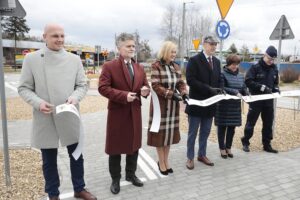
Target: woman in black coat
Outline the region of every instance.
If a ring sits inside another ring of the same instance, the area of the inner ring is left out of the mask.
[[[218,140],[221,156],[222,158],[233,157],[233,155],[231,152],[231,148],[236,126],[241,126],[241,100],[236,100],[230,99],[232,100],[223,100],[218,103],[216,112],[215,121],[215,125],[218,126]],[[220,79],[221,86],[228,94],[233,95],[242,96],[240,95],[244,95],[248,92],[244,83],[244,77],[239,71],[239,66],[240,60],[239,56],[235,55],[236,54],[232,54],[227,57],[226,62],[226,66],[224,66],[223,71],[221,75],[221,81]]]

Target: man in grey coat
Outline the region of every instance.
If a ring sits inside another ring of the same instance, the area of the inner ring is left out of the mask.
[[[67,146],[70,159],[70,164],[74,193],[74,197],[89,200],[97,199],[91,193],[85,190],[83,159],[82,153],[76,161],[72,155],[79,142],[79,132],[78,119],[70,117],[64,117],[54,114],[55,106],[65,103],[72,104],[78,108],[78,104],[83,98],[87,91],[87,85],[86,78],[80,58],[73,54],[65,51],[63,47],[64,43],[64,31],[63,27],[57,24],[49,24],[45,26],[43,37],[46,43],[45,47],[32,53],[27,54],[24,60],[21,73],[20,84],[18,88],[19,95],[29,104],[33,107],[33,121],[31,145],[35,148],[41,149],[43,165],[42,167],[45,180],[45,191],[48,195],[50,200],[55,200],[59,199],[59,189],[60,184],[57,166],[57,150],[60,140],[61,146]]]

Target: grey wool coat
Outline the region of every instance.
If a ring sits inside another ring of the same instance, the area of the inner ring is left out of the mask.
[[[53,51],[45,47],[40,50],[27,54],[24,59],[18,91],[19,95],[29,104],[33,107],[33,121],[31,143],[32,147],[41,149],[54,148],[58,148],[60,142],[62,146],[70,145],[78,142],[79,138],[79,119],[72,114],[62,114],[56,115],[55,112],[49,114],[45,114],[39,111],[40,104],[44,101],[48,102],[56,106],[65,103],[69,97],[75,99],[79,102],[85,95],[87,91],[87,82],[83,67],[80,59],[77,55],[67,52],[63,49],[59,51]]]

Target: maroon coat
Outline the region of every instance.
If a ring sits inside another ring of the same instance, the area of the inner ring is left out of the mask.
[[[132,59],[132,64],[134,71],[134,78],[133,83],[131,82],[129,72],[123,58],[120,55],[120,58],[110,61],[104,64],[99,80],[99,85],[98,89],[99,93],[109,99],[108,106],[108,111],[106,137],[106,145],[105,152],[110,155],[121,154],[131,154],[137,151],[141,147],[142,133],[141,103],[140,89],[144,86],[149,87],[143,67],[136,63]],[[135,92],[140,99],[132,102],[127,102],[127,96],[128,92]]]

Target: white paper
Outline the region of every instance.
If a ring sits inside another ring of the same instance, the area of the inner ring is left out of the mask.
[[[72,104],[62,104],[57,106],[56,107],[56,114],[59,114],[63,112],[70,112],[74,114],[79,118],[80,124],[80,128],[79,139],[78,144],[76,148],[72,154],[75,160],[79,160],[78,159],[82,153],[84,138],[84,133],[83,126],[81,121],[79,112],[76,107]]]
[[[152,123],[151,125],[150,132],[158,133],[159,131],[160,124],[161,120],[161,113],[160,106],[157,94],[151,89],[152,100],[153,106],[153,114]]]
[[[71,112],[77,115],[78,118],[80,118],[79,112],[78,111],[76,107],[72,104],[62,104],[57,106],[56,107],[56,114],[58,114],[62,112]]]

